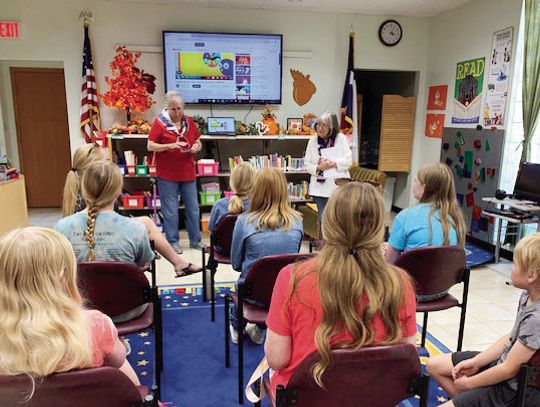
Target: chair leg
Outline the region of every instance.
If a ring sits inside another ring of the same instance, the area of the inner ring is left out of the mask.
[[[210,292],[211,312],[211,321],[214,322],[215,320],[215,304],[216,300],[215,293],[215,273],[217,272],[217,268],[215,269],[211,269],[210,272],[210,288],[211,294]]]
[[[309,253],[313,253],[313,245],[314,245],[313,241],[310,240],[309,243]]]
[[[429,373],[428,375],[427,373],[422,375],[420,382],[420,398],[419,407],[428,407],[429,390],[430,378]]]
[[[422,347],[426,346],[425,345],[426,338],[427,332],[428,318],[428,314],[426,311],[424,314],[422,329],[421,346]]]
[[[460,323],[458,336],[457,351],[461,351],[462,347],[464,332],[465,321],[466,313],[466,306],[462,306],[464,305],[462,303],[461,310]]]
[[[229,339],[230,333],[229,306],[230,303],[229,300],[230,297],[227,294],[225,297],[225,307],[224,312],[225,312],[224,316],[225,326],[225,367],[228,368],[230,367],[230,346]]]
[[[243,394],[243,350],[244,334],[244,330],[245,322],[243,316],[243,306],[242,301],[238,301],[237,311],[238,331],[238,400],[239,404],[243,404],[244,399]]]
[[[207,294],[207,285],[206,280],[207,272],[207,268],[205,256],[205,251],[203,248],[202,251],[202,278],[203,302],[207,302],[208,301]]]

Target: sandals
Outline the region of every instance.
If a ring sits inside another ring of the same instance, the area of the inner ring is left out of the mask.
[[[181,269],[175,270],[176,276],[174,277],[178,278],[197,273],[202,271],[202,268],[192,264],[193,263],[189,263],[187,267]]]

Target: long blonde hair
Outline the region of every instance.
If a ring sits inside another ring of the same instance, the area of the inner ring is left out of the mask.
[[[12,231],[0,239],[0,330],[2,338],[0,342],[0,372],[7,375],[28,374],[33,378],[46,376],[54,372],[60,372],[85,367],[90,367],[92,363],[92,349],[91,338],[82,308],[82,300],[77,287],[76,262],[73,250],[68,240],[59,233],[51,229],[36,227],[28,227]]]
[[[333,344],[332,347],[348,347],[357,348],[372,344],[375,338],[375,333],[372,328],[375,318],[379,317],[383,325],[385,334],[382,344],[391,344],[399,342],[402,338],[402,333],[399,323],[399,310],[405,303],[404,286],[412,284],[397,269],[386,263],[381,250],[384,234],[384,206],[379,190],[367,183],[352,182],[339,187],[328,201],[322,217],[322,228],[325,245],[319,253],[317,265],[313,271],[317,273],[319,293],[323,310],[323,318],[315,333],[315,343],[321,359],[312,369],[312,375],[319,386],[323,387],[322,375],[331,362],[330,344],[335,336],[344,331],[350,332],[352,337],[350,341]],[[296,284],[293,276],[293,291]]]
[[[89,248],[86,261],[90,261],[94,260],[95,254],[95,242],[94,237],[95,225],[95,221],[100,209],[114,202],[121,193],[123,180],[119,168],[113,163],[109,161],[98,161],[89,165],[84,174],[82,180],[82,193],[88,208],[87,225],[85,235],[86,241]]]
[[[235,194],[230,198],[228,206],[228,212],[234,214],[238,214],[243,212],[243,199],[248,196],[252,188],[255,175],[255,169],[249,162],[243,162],[233,168],[230,179],[230,187]]]
[[[299,213],[292,209],[290,205],[286,178],[282,171],[275,168],[266,167],[259,170],[254,180],[249,212],[248,222],[257,221],[256,228],[261,229],[266,228],[271,230],[280,229],[287,231],[291,229],[295,220],[300,221],[301,217]]]
[[[64,217],[75,213],[77,201],[80,193],[80,181],[87,167],[92,163],[103,158],[103,151],[100,146],[91,143],[83,145],[76,150],[73,157],[72,166],[66,177],[63,193],[62,213]]]
[[[458,240],[458,245],[465,246],[465,235],[466,231],[465,222],[461,211],[458,205],[453,176],[448,166],[442,163],[428,163],[421,168],[417,173],[417,179],[424,187],[424,191],[420,201],[422,203],[430,203],[432,207],[429,214],[429,220],[438,210],[438,217],[441,223],[443,230],[443,244],[448,246],[451,228],[455,228]],[[429,222],[430,236],[432,236],[431,222]]]

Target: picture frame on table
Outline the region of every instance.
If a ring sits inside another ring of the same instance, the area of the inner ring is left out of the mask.
[[[303,122],[303,118],[287,118],[287,131],[293,130],[298,131],[302,130]]]

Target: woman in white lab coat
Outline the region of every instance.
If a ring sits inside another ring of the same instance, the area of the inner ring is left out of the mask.
[[[306,169],[311,175],[308,192],[317,206],[319,219],[321,219],[324,208],[330,196],[337,187],[335,180],[337,178],[350,178],[348,170],[352,163],[352,153],[345,135],[340,132],[337,118],[335,114],[326,111],[319,116],[315,124],[315,128],[317,135],[311,138],[308,143],[304,159]]]

